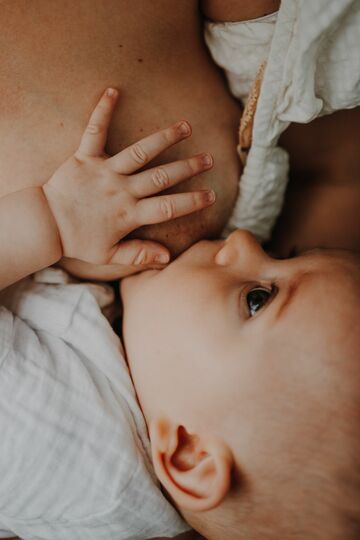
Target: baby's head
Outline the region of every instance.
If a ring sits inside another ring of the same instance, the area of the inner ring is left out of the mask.
[[[122,290],[124,305],[124,340],[132,376],[149,429],[155,470],[166,491],[190,524],[210,540],[262,539],[351,540],[359,539],[360,501],[360,334],[358,330],[360,314],[360,263],[355,256],[340,252],[315,251],[290,260],[275,260],[266,255],[251,235],[243,231],[235,231],[226,242],[199,242],[162,271],[149,271],[123,281]]]

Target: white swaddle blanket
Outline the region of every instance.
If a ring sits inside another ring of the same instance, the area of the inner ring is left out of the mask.
[[[288,157],[286,152],[277,145],[279,137],[291,122],[307,123],[319,116],[343,109],[357,107],[360,103],[360,0],[282,0],[279,12],[275,15],[252,21],[236,23],[217,23],[207,22],[205,26],[205,38],[215,62],[225,70],[232,93],[244,101],[261,62],[267,60],[253,126],[252,143],[241,179],[239,197],[226,232],[239,228],[249,229],[262,241],[268,239],[276,219],[281,209],[288,176]]]
[[[123,355],[121,343],[101,311],[112,299],[112,288],[93,284],[59,283],[59,272],[53,269],[52,284],[39,283],[30,278],[0,293],[0,529],[2,537],[17,535],[25,540],[139,540],[160,536],[175,536],[188,528],[161,492],[149,456],[149,441],[144,421]],[[51,269],[46,271],[48,283]]]

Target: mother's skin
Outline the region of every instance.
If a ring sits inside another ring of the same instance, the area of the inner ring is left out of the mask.
[[[215,159],[214,170],[182,185],[181,189],[210,186],[217,192],[217,202],[214,207],[170,223],[145,228],[141,235],[165,243],[176,253],[200,238],[217,236],[227,219],[236,198],[239,173],[239,165],[236,153],[236,135],[240,113],[239,107],[230,96],[220,73],[212,62],[203,43],[198,1],[192,0],[155,0],[150,2],[137,0],[6,0],[1,2],[0,33],[0,99],[1,105],[0,138],[0,196],[15,190],[44,183],[58,166],[75,150],[89,114],[104,88],[110,86],[120,88],[122,96],[110,132],[107,151],[112,154],[149,133],[180,119],[188,119],[193,128],[192,138],[164,154],[162,160],[175,160],[204,150],[212,153]]]

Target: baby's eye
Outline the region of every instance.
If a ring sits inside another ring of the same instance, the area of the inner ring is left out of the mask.
[[[271,297],[273,291],[262,287],[256,287],[249,291],[246,296],[246,301],[248,308],[250,317],[253,317],[268,301]]]

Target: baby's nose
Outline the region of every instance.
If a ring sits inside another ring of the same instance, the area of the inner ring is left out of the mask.
[[[223,266],[232,265],[238,263],[247,265],[258,264],[267,259],[267,256],[253,234],[245,230],[239,229],[230,234],[221,250],[217,254],[215,260],[216,264]]]

